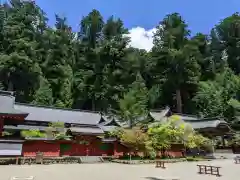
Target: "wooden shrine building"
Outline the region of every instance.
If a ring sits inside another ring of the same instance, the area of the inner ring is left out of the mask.
[[[0,91],[0,156],[6,156],[19,155],[26,156],[35,156],[37,151],[43,152],[45,156],[118,156],[128,151],[126,147],[122,145],[115,139],[103,139],[105,133],[112,130],[116,127],[121,125],[113,118],[108,118],[97,112],[91,112],[78,110],[64,109],[31,105],[21,104],[15,102],[15,98],[12,92]],[[64,130],[71,133],[73,139],[69,140],[56,140],[52,138],[37,138],[39,137],[25,138],[21,137],[21,131],[33,130],[46,131],[49,127],[49,123],[60,122],[64,123]],[[11,135],[4,135],[7,131]]]
[[[43,152],[45,156],[49,156],[53,157],[60,156],[114,156],[119,157],[129,152],[129,149],[113,138],[104,138],[106,133],[113,130],[117,127],[124,127],[124,125],[115,118],[109,118],[98,112],[93,112],[69,109],[65,109],[16,103],[15,101],[14,92],[0,91],[0,156],[36,156],[36,152]],[[182,116],[183,120],[189,122],[193,127],[195,129],[202,133],[211,132],[229,132],[230,128],[225,121],[218,119],[200,119],[196,117]],[[42,138],[36,137],[28,138],[20,136],[22,131],[36,130],[46,132],[49,127],[49,123],[60,122],[64,124],[64,127],[55,130],[60,132],[63,131],[69,133],[73,137],[69,140],[57,140],[53,138],[46,137]],[[153,111],[148,115],[155,121],[160,121],[171,114],[169,107],[158,111]]]

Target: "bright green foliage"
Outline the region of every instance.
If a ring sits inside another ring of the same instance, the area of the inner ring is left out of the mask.
[[[148,135],[140,130],[136,129],[133,129],[129,130],[125,130],[121,136],[120,140],[122,144],[123,144],[128,147],[134,151],[138,151],[145,152],[146,150],[146,143],[148,139]]]
[[[129,90],[119,102],[120,112],[119,112],[121,119],[122,119],[127,122],[128,122],[130,128],[131,128],[140,120],[142,120],[142,118],[145,118],[147,114],[147,110],[148,94],[147,89],[145,86],[145,84],[141,76],[142,75],[137,75],[136,80],[132,85],[130,90]]]
[[[194,99],[195,102],[198,107],[199,113],[206,117],[221,116],[227,116],[227,117],[231,116],[229,109],[230,108],[228,103],[230,99],[237,97],[239,93],[240,84],[240,80],[238,76],[234,75],[232,71],[230,69],[226,69],[223,73],[219,74],[217,74],[215,79],[211,81],[206,81],[200,82],[198,90]]]
[[[119,128],[121,129],[116,129],[113,131],[108,133],[107,137],[115,137],[119,139],[121,143],[128,147],[129,148],[133,151],[139,151],[143,152],[148,153],[150,152],[148,148],[147,150],[148,134],[144,132],[140,129],[137,127],[132,128],[134,129],[125,129]]]
[[[109,137],[121,138],[122,134],[123,136],[124,130],[121,128],[116,128],[112,131],[110,131],[106,133],[106,135],[107,139]]]
[[[155,127],[151,127],[148,131],[150,141],[146,145],[156,150],[169,149],[171,146],[171,142],[169,141],[171,136],[172,136],[171,133],[172,131],[170,129],[169,124],[163,124],[165,125],[160,125]]]
[[[64,126],[64,123],[60,122],[53,122],[51,123],[50,123],[48,128],[43,132],[42,132],[38,130],[25,130],[21,131],[21,136],[25,138],[33,138],[31,137],[40,138],[46,138],[60,140],[70,140],[71,138],[71,136],[66,135],[66,132],[58,132],[59,128],[61,130],[63,130]]]
[[[55,139],[58,140],[71,140],[72,137],[68,135],[67,135],[64,133],[59,133],[55,135]]]
[[[198,148],[202,147],[208,140],[208,139],[199,134],[196,133],[190,125],[184,122],[177,116],[171,116],[168,120],[167,122],[157,124],[153,124],[153,125],[149,127],[148,132],[147,131],[149,138],[147,144],[148,149],[152,149],[156,151],[162,150],[166,150],[171,148],[171,145],[176,143],[179,144],[184,144],[186,147],[193,148],[197,147]]]
[[[186,147],[191,148],[206,148],[204,147],[210,143],[210,140],[206,138],[199,134],[195,133],[194,134],[190,134],[188,137],[188,140],[186,144]]]
[[[25,138],[33,138],[31,137],[38,138],[45,138],[46,136],[46,134],[42,132],[41,132],[38,130],[24,130],[22,131],[21,132],[21,136]]]

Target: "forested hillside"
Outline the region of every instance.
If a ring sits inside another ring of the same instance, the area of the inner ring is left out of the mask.
[[[50,27],[47,22],[48,18],[41,8],[32,1],[11,0],[8,4],[1,5],[0,18],[0,86],[2,90],[16,91],[16,101],[24,103],[99,111],[106,112],[116,112],[120,110],[124,116],[129,116],[129,111],[134,117],[151,109],[157,109],[169,105],[175,112],[197,114],[207,117],[214,116],[226,116],[230,121],[234,119],[235,112],[239,105],[238,99],[240,87],[240,15],[237,13],[220,21],[214,26],[209,34],[204,34],[200,32],[193,36],[183,18],[179,13],[168,14],[156,24],[157,30],[154,36],[154,45],[151,52],[129,47],[129,38],[125,35],[129,32],[124,26],[124,22],[113,16],[104,21],[99,11],[93,10],[79,21],[79,32],[73,32],[67,21],[67,17],[56,16],[56,22],[54,27]]]

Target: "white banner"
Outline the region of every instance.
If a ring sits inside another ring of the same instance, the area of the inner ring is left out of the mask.
[[[10,155],[8,156],[15,156],[19,155],[20,156],[22,152],[22,144],[16,144],[4,143],[0,143],[0,156],[2,155],[6,156]]]

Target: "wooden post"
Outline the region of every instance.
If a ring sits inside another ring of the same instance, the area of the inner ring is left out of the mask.
[[[4,120],[0,118],[0,138],[2,136],[3,128]]]
[[[225,147],[225,140],[224,136],[221,136],[223,147]]]
[[[127,153],[129,154],[129,159],[131,164],[131,153]]]
[[[87,146],[86,152],[86,156],[89,156],[89,150]]]
[[[214,154],[215,149],[214,148],[214,140],[212,139],[211,143],[212,141],[212,153]]]
[[[20,158],[16,157],[16,165],[18,165],[19,159]]]
[[[220,176],[219,169],[220,168],[217,168],[217,172],[216,176]]]

